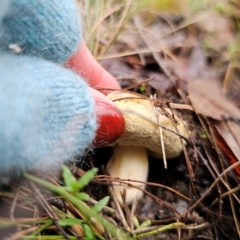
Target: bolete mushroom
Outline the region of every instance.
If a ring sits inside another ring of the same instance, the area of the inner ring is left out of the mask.
[[[183,149],[183,145],[186,141],[181,141],[180,135],[188,137],[186,130],[185,123],[175,114],[169,109],[165,107],[165,114],[161,113],[160,108],[155,108],[152,100],[140,95],[131,92],[116,91],[109,93],[108,97],[123,114],[125,122],[125,128],[122,136],[114,144],[116,147],[113,156],[108,165],[108,171],[110,175],[122,179],[129,179],[144,182],[147,180],[148,172],[148,153],[156,158],[162,158],[164,152],[166,157],[167,158],[174,158],[180,155]],[[140,198],[143,192],[135,187],[124,184],[114,184],[113,187],[117,198],[120,203],[122,203],[122,193],[125,189],[126,197],[126,203],[131,204],[136,197]],[[145,189],[145,184],[137,182],[131,182],[131,185],[137,186],[138,188]]]

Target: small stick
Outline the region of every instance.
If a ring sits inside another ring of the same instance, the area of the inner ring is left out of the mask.
[[[162,132],[162,128],[160,124],[160,120],[159,118],[160,116],[157,111],[155,106],[154,105],[152,100],[151,103],[153,107],[155,116],[156,116],[157,122],[159,126],[159,132],[161,145],[162,151],[162,155],[164,164],[164,168],[167,169],[167,163],[165,149],[164,145],[164,141]],[[150,99],[157,99],[157,97],[155,93],[153,96],[151,94]]]

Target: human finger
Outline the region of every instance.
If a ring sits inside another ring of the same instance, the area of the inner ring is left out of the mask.
[[[82,42],[79,48],[75,53],[74,55],[69,58],[66,64],[66,66],[70,68],[76,72],[78,74],[82,76],[89,82],[90,86],[96,89],[105,94],[109,93],[110,91],[106,89],[120,89],[120,85],[119,84],[113,76],[108,72],[98,63],[89,50],[84,42]]]

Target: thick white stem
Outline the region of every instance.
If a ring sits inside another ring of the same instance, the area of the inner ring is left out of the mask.
[[[147,150],[145,147],[127,146],[117,146],[114,152],[114,154],[108,166],[108,171],[110,176],[115,177],[126,180],[126,179],[135,180],[144,182],[147,180],[148,172],[148,165]],[[126,194],[126,203],[131,204],[135,198],[139,198],[143,195],[142,191],[136,188],[126,185],[129,183],[142,189],[145,189],[145,184],[127,181],[123,184],[113,183],[113,188],[117,198],[120,203],[122,203],[121,193],[125,190]]]

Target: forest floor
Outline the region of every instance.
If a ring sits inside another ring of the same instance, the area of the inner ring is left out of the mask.
[[[181,156],[168,161],[165,169],[162,160],[151,158],[146,190],[143,197],[130,206],[126,204],[122,207],[115,202],[110,186],[114,179],[107,176],[106,167],[114,149],[110,147],[92,150],[86,158],[75,166],[69,166],[77,179],[92,166],[99,167],[99,172],[84,190],[91,198],[87,205],[92,205],[106,196],[111,195],[108,205],[102,208],[102,216],[135,239],[167,239],[185,240],[189,239],[208,240],[240,239],[240,163],[240,24],[240,1],[210,1],[189,5],[188,1],[183,1],[182,5],[160,6],[156,3],[139,7],[136,1],[117,1],[109,0],[96,2],[88,0],[85,6],[89,13],[86,17],[86,29],[93,29],[85,32],[86,42],[93,53],[105,68],[117,78],[123,89],[138,93],[149,97],[156,94],[159,108],[174,106],[174,109],[184,121],[189,135],[188,141]],[[61,214],[55,209],[61,209],[68,216],[85,219],[84,215],[65,199],[44,194],[46,190],[40,194],[35,186],[31,183],[31,191],[25,184],[20,187],[15,185],[11,188],[15,193],[5,191],[1,193],[2,202],[7,203],[9,211],[0,217],[0,230],[2,223],[7,222],[9,227],[12,219],[19,223],[9,239],[122,239],[114,237],[95,223],[87,224],[93,231],[93,237],[86,237],[86,229],[77,227],[75,222],[67,226],[46,222],[46,219],[59,219]],[[28,200],[32,191],[39,197],[44,195],[40,210],[37,201]],[[16,206],[20,206],[21,220],[16,220]],[[23,211],[28,212],[23,218],[21,214]],[[41,220],[44,224],[35,223]],[[30,232],[32,237],[27,237]]]

